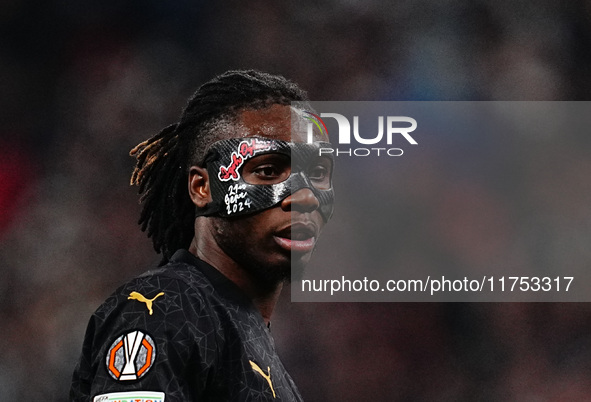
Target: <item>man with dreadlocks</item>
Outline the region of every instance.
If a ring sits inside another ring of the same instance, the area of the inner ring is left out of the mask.
[[[269,329],[270,318],[284,283],[289,280],[292,269],[300,271],[310,257],[321,229],[332,214],[333,193],[331,182],[333,159],[319,154],[320,148],[330,147],[323,133],[315,130],[308,139],[308,122],[314,115],[306,111],[306,96],[300,88],[284,78],[254,71],[231,71],[217,77],[200,87],[188,103],[179,121],[131,150],[138,160],[130,183],[138,185],[143,205],[140,224],[152,239],[156,251],[163,254],[160,267],[142,275],[119,288],[92,316],[86,333],[81,359],[74,373],[71,394],[72,401],[225,401],[302,400],[299,392],[277,356]]]

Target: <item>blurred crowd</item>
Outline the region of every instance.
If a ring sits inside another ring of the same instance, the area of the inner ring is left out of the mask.
[[[254,68],[284,75],[306,88],[312,100],[586,100],[591,96],[591,1],[512,0],[377,1],[333,0],[323,2],[226,1],[130,1],[40,2],[11,0],[0,3],[0,265],[0,401],[35,400],[66,401],[71,374],[79,354],[87,320],[100,303],[121,283],[159,263],[149,241],[136,224],[140,212],[135,189],[128,185],[133,162],[128,153],[133,146],[176,120],[186,101],[199,84],[230,68]],[[273,329],[281,356],[307,401],[526,401],[583,400],[591,398],[591,306],[586,304],[291,303],[286,293],[274,318]],[[460,163],[471,164],[469,152],[459,151],[447,160],[417,158],[414,184],[392,204],[401,211],[397,231],[404,233],[405,247],[400,250],[400,262],[485,267],[487,262],[510,249],[514,263],[591,265],[591,209],[591,139],[569,138],[551,151],[544,148],[506,158],[523,172],[517,184],[502,165],[489,167],[498,185],[484,188],[459,171]],[[544,165],[544,157],[551,152],[563,162],[556,166]],[[527,213],[532,199],[543,215]],[[424,256],[424,249],[436,250],[438,258]],[[337,208],[337,214],[355,216],[355,212]]]

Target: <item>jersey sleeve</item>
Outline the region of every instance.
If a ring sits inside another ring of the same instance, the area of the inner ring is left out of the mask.
[[[181,401],[198,401],[214,375],[219,340],[215,330],[219,326],[212,311],[196,291],[177,278],[158,275],[148,275],[136,279],[118,290],[91,317],[84,340],[82,356],[74,374],[70,397],[70,401],[103,401],[123,399],[140,399],[147,394],[147,400],[172,402]]]

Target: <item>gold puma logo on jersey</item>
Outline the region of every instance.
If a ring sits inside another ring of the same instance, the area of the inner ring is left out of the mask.
[[[152,315],[153,313],[152,305],[155,299],[159,297],[164,295],[164,292],[161,292],[151,299],[148,299],[140,293],[134,291],[129,294],[128,300],[136,300],[145,303],[149,311],[149,314]]]
[[[251,366],[253,370],[260,374],[268,383],[273,394],[273,397],[276,398],[276,396],[271,379],[270,368],[271,367],[267,367],[268,371],[268,374],[265,374],[263,370],[255,363],[253,361],[249,360]]]

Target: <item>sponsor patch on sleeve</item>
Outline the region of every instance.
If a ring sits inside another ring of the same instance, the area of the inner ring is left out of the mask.
[[[163,392],[145,391],[130,391],[128,392],[121,392],[98,395],[94,397],[93,402],[160,402],[164,402],[165,398],[165,394]]]

